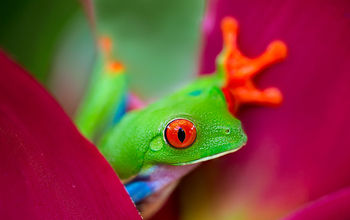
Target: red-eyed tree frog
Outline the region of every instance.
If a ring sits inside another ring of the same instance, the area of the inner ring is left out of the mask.
[[[285,58],[287,51],[285,44],[280,41],[273,41],[262,55],[253,59],[245,57],[238,49],[236,43],[238,25],[235,19],[227,16],[222,22],[224,48],[217,60],[217,72],[210,75],[201,77],[181,90],[146,107],[125,113],[128,100],[126,77],[123,65],[114,59],[111,50],[112,39],[101,37],[101,56],[97,64],[91,86],[82,104],[76,118],[76,124],[86,137],[96,142],[101,152],[125,184],[126,188],[135,204],[143,211],[149,212],[160,204],[174,187],[180,178],[194,168],[201,162],[222,156],[236,151],[246,144],[247,139],[240,122],[234,115],[240,105],[247,103],[278,105],[282,100],[282,96],[279,90],[274,87],[259,91],[253,84],[252,77],[261,70],[269,65]],[[143,208],[152,201],[153,208]]]

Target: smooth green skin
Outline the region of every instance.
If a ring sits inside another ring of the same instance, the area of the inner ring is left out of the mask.
[[[118,124],[108,130],[98,144],[101,151],[122,179],[127,179],[155,165],[161,164],[182,165],[196,163],[235,151],[245,144],[247,138],[242,129],[240,122],[229,113],[225,99],[220,89],[224,81],[222,69],[222,65],[218,65],[218,70],[216,74],[199,79],[180,91],[148,106],[144,109],[127,113]],[[110,36],[114,40],[113,53],[123,55],[122,59],[132,73],[143,72],[131,81],[142,83],[155,79],[151,75],[159,77],[172,76],[180,78],[193,65],[193,46],[198,39],[199,33],[192,25],[198,25],[199,19],[192,19],[195,15],[200,18],[203,12],[203,1],[193,1],[190,6],[188,1],[170,3],[159,0],[153,2],[155,7],[162,8],[145,12],[144,7],[136,7],[132,4],[130,20],[126,12],[123,1],[105,0],[95,1],[95,13],[97,20],[99,34]],[[76,120],[78,127],[89,139],[97,140],[99,135],[105,131],[106,124],[110,124],[116,107],[121,103],[125,86],[125,75],[110,80],[97,64],[97,80],[92,80],[92,86],[81,107]],[[168,123],[177,118],[186,118],[195,124],[197,131],[197,138],[191,146],[185,149],[176,149],[167,144],[164,138],[164,130]],[[135,59],[133,63],[139,65],[129,65],[128,50]],[[127,27],[129,34],[124,36],[121,31]],[[192,32],[191,36],[184,38],[184,34]],[[165,51],[171,51],[165,56],[160,55]],[[141,46],[136,42],[148,42]],[[150,2],[144,2],[145,6],[150,6]],[[133,40],[131,44],[127,44],[129,38]],[[150,62],[149,56],[156,57]],[[181,38],[173,37],[181,33]],[[190,95],[199,91],[199,95]],[[167,65],[174,62],[178,65]],[[153,27],[157,27],[155,35]],[[143,56],[141,51],[147,51]],[[167,75],[163,74],[165,68]],[[123,43],[118,43],[118,39]],[[114,53],[116,48],[118,53]]]
[[[247,138],[242,129],[240,121],[233,117],[228,110],[226,102],[220,87],[222,81],[218,75],[214,75],[201,78],[182,90],[151,105],[142,110],[135,111],[127,114],[118,125],[113,128],[103,139],[99,146],[102,153],[116,171],[121,179],[127,179],[152,166],[159,164],[180,165],[191,164],[214,158],[223,154],[232,152],[238,149],[246,143]],[[197,133],[197,137],[194,143],[189,147],[185,149],[177,149],[167,144],[164,138],[164,131],[168,123],[177,118],[184,118],[193,122],[196,127]],[[189,94],[195,91],[202,91],[197,97]]]
[[[176,165],[183,165],[197,163],[230,153],[237,150],[246,143],[247,139],[240,122],[229,112],[225,98],[221,90],[224,82],[222,55],[218,57],[218,72],[209,76],[203,77],[198,79],[183,89],[150,105],[143,109],[130,112],[123,117],[120,122],[107,131],[98,144],[100,150],[118,174],[121,179],[127,179],[155,165],[161,164]],[[96,66],[96,73],[92,81],[92,86],[82,105],[76,121],[79,128],[88,138],[92,139],[101,132],[101,128],[111,121],[116,108],[120,104],[122,95],[125,90],[125,74],[113,75],[104,73],[101,61]],[[164,131],[169,122],[179,118],[187,119],[194,123],[197,131],[197,137],[192,145],[184,149],[178,149],[169,145],[164,138]]]
[[[96,139],[96,135],[102,134],[106,128],[110,125],[115,112],[126,93],[126,77],[124,73],[118,74],[105,72],[104,65],[101,57],[96,63],[92,79],[91,80],[91,86],[88,91],[79,109],[75,120],[76,124],[79,129],[88,139],[92,140]]]

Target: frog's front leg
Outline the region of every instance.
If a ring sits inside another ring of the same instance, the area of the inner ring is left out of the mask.
[[[126,78],[124,68],[122,64],[113,58],[111,51],[112,51],[112,41],[107,37],[101,37],[99,44],[98,58],[94,66],[94,69],[89,88],[80,106],[75,119],[76,124],[81,132],[89,139],[95,141],[97,136],[102,133],[104,133],[107,128],[117,122],[125,112],[127,99],[126,82]]]
[[[161,205],[173,190],[177,184],[180,179],[185,175],[190,172],[200,164],[193,164],[191,165],[178,166],[164,165],[160,165],[154,166],[142,172],[129,182],[125,184],[126,189],[134,202],[138,207],[138,208],[143,214],[143,216],[153,212],[150,210],[157,209],[157,206]]]

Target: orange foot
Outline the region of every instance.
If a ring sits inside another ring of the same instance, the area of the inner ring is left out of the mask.
[[[122,63],[118,61],[115,60],[112,55],[112,41],[109,37],[103,36],[105,37],[100,37],[99,42],[99,47],[102,53],[103,57],[103,58],[106,62],[106,64],[105,68],[107,73],[114,74],[122,73],[124,71],[124,67]]]
[[[268,66],[285,58],[287,54],[287,47],[282,41],[274,41],[270,43],[265,52],[258,57],[253,59],[245,57],[239,50],[237,47],[237,42],[238,24],[236,20],[230,17],[225,17],[222,22],[222,27],[224,46],[224,54],[223,65],[226,75],[225,77],[226,81],[223,89],[229,108],[232,113],[235,113],[242,104],[247,103],[252,103],[266,105],[279,105],[282,101],[282,95],[278,88],[268,88],[264,90],[260,90],[256,88],[252,80],[253,77],[260,71]]]

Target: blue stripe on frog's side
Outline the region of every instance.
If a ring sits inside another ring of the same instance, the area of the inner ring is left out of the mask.
[[[153,187],[151,187],[150,183],[145,181],[135,181],[137,182],[132,182],[125,185],[127,191],[135,204],[139,203],[141,201],[148,196],[154,193],[154,191]]]
[[[192,165],[181,166],[161,165],[153,166],[141,171],[136,177],[129,182],[125,184],[126,189],[131,197],[135,204],[141,204],[145,198],[154,194],[176,182],[178,180],[199,165],[197,163]],[[172,191],[168,191],[169,194]]]
[[[191,96],[198,96],[203,92],[200,90],[195,90],[191,92],[188,94]]]
[[[128,93],[127,95],[125,91],[125,95],[124,93],[122,100],[120,100],[120,102],[116,109],[113,117],[112,124],[113,125],[117,124],[126,112],[127,105],[128,99]]]

